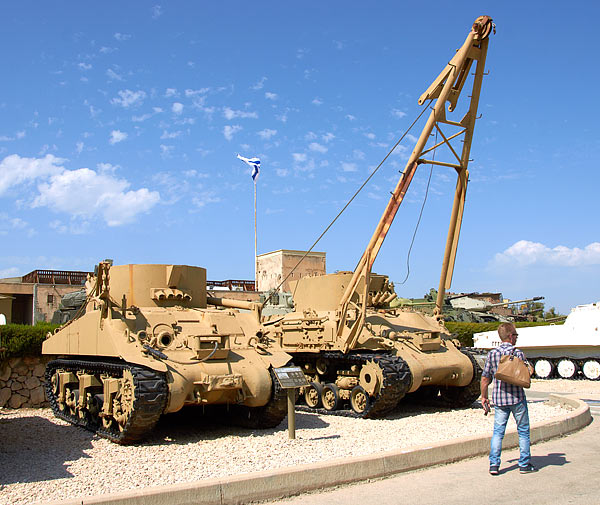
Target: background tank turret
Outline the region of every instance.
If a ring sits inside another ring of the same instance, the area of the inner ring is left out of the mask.
[[[286,413],[285,398],[270,369],[285,365],[291,357],[261,333],[259,325],[259,304],[206,297],[206,269],[182,265],[129,265],[113,266],[104,262],[98,265],[97,274],[87,280],[84,313],[50,334],[43,344],[43,353],[60,357],[48,363],[46,371],[47,396],[54,412],[58,417],[91,430],[116,442],[125,443],[141,438],[151,430],[162,414],[178,411],[184,406],[228,404],[243,423],[257,427],[273,427],[280,423]],[[222,308],[208,309],[208,303]],[[242,312],[234,308],[251,309]]]

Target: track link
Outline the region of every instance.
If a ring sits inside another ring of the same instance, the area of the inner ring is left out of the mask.
[[[167,402],[168,390],[165,374],[133,364],[118,362],[58,359],[48,363],[46,368],[45,383],[46,395],[53,411],[56,416],[72,424],[82,427],[114,442],[121,444],[126,444],[140,439],[147,435],[155,426],[163,412]],[[99,377],[104,375],[116,378],[121,378],[127,370],[133,378],[133,407],[124,426],[108,428],[102,425],[101,421],[94,423],[88,418],[83,419],[65,410],[60,410],[56,395],[53,389],[52,378],[57,369],[75,373],[84,372]]]
[[[363,353],[354,352],[345,354],[337,351],[326,351],[315,355],[309,354],[295,355],[294,360],[301,366],[308,363],[314,366],[317,359],[322,358],[327,359],[330,365],[334,370],[328,373],[337,375],[337,371],[347,369],[354,365],[363,365],[371,361],[375,363],[381,368],[383,376],[383,382],[376,397],[370,397],[370,406],[360,414],[350,410],[342,410],[330,411],[322,408],[314,409],[302,406],[302,410],[314,411],[323,414],[330,414],[361,418],[381,418],[394,409],[409,389],[412,381],[411,373],[407,364],[402,358],[388,354],[367,352]],[[327,380],[327,374],[323,377]]]

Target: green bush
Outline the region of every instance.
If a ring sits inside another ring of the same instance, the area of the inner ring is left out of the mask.
[[[473,334],[481,332],[496,330],[501,323],[499,322],[482,323],[460,322],[446,322],[445,324],[449,331],[460,341],[463,346],[470,347],[474,346],[473,339]],[[540,322],[514,322],[516,328],[535,326],[542,326],[552,324],[563,324],[563,322],[552,323]]]
[[[34,326],[15,324],[11,324],[0,326],[0,345],[3,350],[0,353],[0,359],[3,360],[15,357],[21,357],[27,355],[41,355],[42,343],[45,339],[48,332],[54,331],[59,326],[48,323],[38,323]]]

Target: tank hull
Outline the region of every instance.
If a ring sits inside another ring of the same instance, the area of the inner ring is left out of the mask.
[[[88,291],[85,314],[60,328],[44,341],[42,353],[61,358],[48,365],[47,378],[49,400],[58,417],[84,426],[114,441],[125,443],[138,439],[150,430],[160,415],[177,411],[191,405],[233,405],[247,422],[270,427],[279,423],[286,414],[285,396],[273,376],[272,369],[288,364],[292,356],[262,337],[258,320],[254,314],[232,309],[207,309],[205,286],[196,284],[205,280],[205,270],[197,267],[165,265],[127,265],[104,268]],[[152,402],[151,413],[143,414],[148,402],[146,396],[157,393],[161,398]],[[98,287],[102,281],[107,289],[104,295]],[[131,305],[132,299],[147,306]],[[121,306],[114,302],[115,297],[122,299]]]

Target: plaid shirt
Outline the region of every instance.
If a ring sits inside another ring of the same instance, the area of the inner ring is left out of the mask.
[[[525,399],[525,393],[522,387],[514,385],[495,379],[494,382],[492,396],[492,403],[497,406],[507,406],[517,404]],[[523,352],[507,342],[503,342],[499,346],[488,353],[485,365],[483,370],[482,375],[490,379],[494,378],[496,372],[502,355],[510,354],[514,349],[514,355],[527,362]]]

